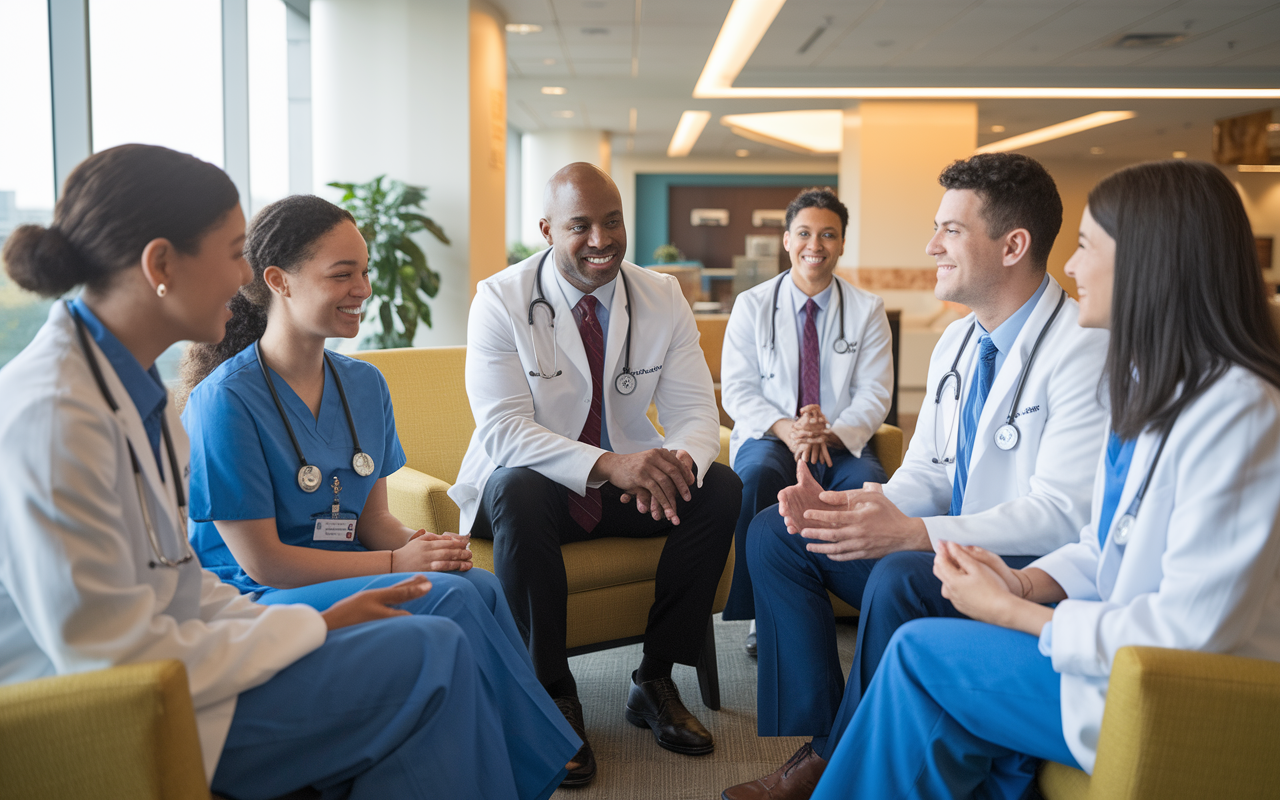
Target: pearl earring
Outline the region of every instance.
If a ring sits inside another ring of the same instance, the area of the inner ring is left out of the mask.
[[[167,292],[167,288],[165,284],[161,283],[156,287],[156,293],[158,297],[162,298],[166,296]]]

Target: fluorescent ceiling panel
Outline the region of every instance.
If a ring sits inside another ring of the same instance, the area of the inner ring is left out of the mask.
[[[710,111],[703,111],[685,110],[681,116],[669,145],[667,152],[668,157],[683,157],[688,155],[712,115]]]
[[[748,139],[807,154],[836,153],[841,152],[843,137],[843,112],[839,110],[800,110],[792,111],[728,115],[721,117],[720,122],[738,135]]]
[[[977,148],[976,153],[988,153],[1012,151],[1071,135],[1095,128],[1133,118],[1137,114],[1132,111],[1102,111],[1066,121],[994,142]]]

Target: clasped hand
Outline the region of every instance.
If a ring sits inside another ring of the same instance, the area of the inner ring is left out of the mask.
[[[621,502],[629,503],[634,499],[638,512],[648,514],[655,520],[666,519],[674,525],[681,524],[676,509],[676,499],[691,500],[696,481],[693,458],[686,451],[656,448],[632,454],[605,453],[600,456],[590,474],[591,481],[604,480],[622,490]]]
[[[390,572],[433,572],[466,571],[472,567],[472,554],[468,548],[470,537],[453,533],[435,534],[421,529],[412,535],[406,544],[392,552]]]
[[[880,484],[866,483],[861,490],[824,491],[813,477],[806,462],[797,461],[797,483],[779,493],[779,509],[790,533],[817,540],[806,544],[807,551],[824,554],[836,561],[882,558],[893,551],[931,549],[923,520],[906,516],[883,494]]]
[[[1055,602],[1066,598],[1059,584],[1039,569],[1013,570],[997,555],[980,547],[939,541],[932,572],[942,583],[942,593],[960,612],[973,619],[999,625],[1038,636],[1045,623],[1052,619],[1053,611],[1038,602]]]

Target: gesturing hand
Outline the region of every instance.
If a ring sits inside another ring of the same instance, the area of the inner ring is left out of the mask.
[[[329,631],[373,620],[410,615],[408,611],[393,606],[424,596],[431,588],[432,584],[425,576],[416,575],[389,587],[362,591],[338,601],[321,614]]]
[[[686,451],[656,448],[632,454],[620,454],[607,452],[600,456],[591,472],[592,480],[605,480],[622,490],[621,502],[628,503],[634,498],[638,512],[650,514],[655,521],[665,517],[674,525],[681,524],[675,508],[677,499],[692,500],[691,487],[696,486],[692,457]]]
[[[393,551],[391,558],[391,572],[433,572],[466,571],[472,567],[472,554],[468,548],[470,538],[452,533],[434,534],[420,528],[404,546]]]
[[[818,497],[821,507],[806,509],[798,525],[800,534],[806,538],[818,540],[807,544],[806,549],[812,552],[824,554],[835,561],[841,561],[880,558],[890,553],[905,550],[930,550],[931,546],[926,527],[921,519],[907,516],[884,495],[879,484],[867,483],[859,490],[822,492]]]
[[[789,533],[798,533],[807,526],[821,526],[820,522],[808,520],[805,512],[811,509],[818,510],[834,510],[844,507],[823,502],[819,497],[825,492],[812,475],[806,461],[798,460],[796,464],[797,483],[782,490],[778,495],[779,512],[783,517]]]

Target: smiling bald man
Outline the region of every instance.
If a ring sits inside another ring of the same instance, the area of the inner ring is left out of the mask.
[[[540,228],[549,248],[479,283],[469,317],[466,384],[476,424],[456,485],[449,492],[462,511],[462,532],[493,540],[495,567],[539,678],[584,741],[564,785],[583,785],[597,771],[565,649],[567,584],[560,545],[604,537],[668,537],[660,560],[641,662],[633,675],[625,714],[634,725],[651,727],[660,747],[693,756],[713,751],[713,738],[682,703],[670,676],[673,663],[695,665],[702,648],[716,588],[732,542],[742,486],[734,472],[715,462],[720,447],[718,411],[692,312],[675,278],[623,261],[627,240],[619,191],[607,174],[593,165],[575,162],[558,171],[547,184]],[[654,402],[666,435],[657,433],[646,414]]]

